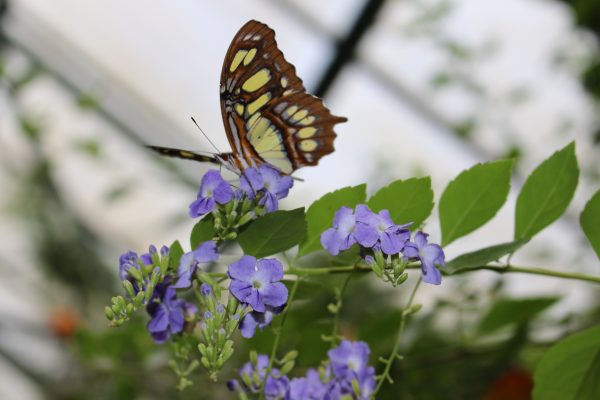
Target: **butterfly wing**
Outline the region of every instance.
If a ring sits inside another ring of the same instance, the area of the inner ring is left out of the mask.
[[[217,164],[222,162],[216,158],[217,157],[200,154],[190,151],[173,148],[164,147],[158,146],[153,146],[147,145],[146,147],[160,154],[165,156],[178,158],[197,161],[202,162],[207,162]]]
[[[336,136],[333,130],[335,124],[346,121],[346,118],[333,116],[325,106],[321,100],[307,93],[300,79],[296,74],[294,66],[285,60],[282,53],[277,47],[274,31],[266,25],[256,21],[248,21],[234,37],[225,58],[221,76],[221,108],[224,125],[233,153],[233,157],[241,170],[267,162],[285,173],[290,173],[304,165],[316,165],[321,157],[334,151],[333,142]]]

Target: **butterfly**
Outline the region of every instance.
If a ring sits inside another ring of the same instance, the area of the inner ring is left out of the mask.
[[[333,129],[335,124],[345,122],[346,118],[332,115],[320,99],[307,92],[293,65],[286,61],[275,40],[275,32],[263,23],[251,19],[235,35],[226,54],[221,73],[220,90],[221,113],[227,137],[232,151],[211,156],[184,150],[155,146],[147,146],[162,155],[223,165],[239,174],[248,168],[268,164],[274,167],[284,174],[290,174],[301,167],[317,165],[322,157],[334,151],[333,143],[336,135]]]

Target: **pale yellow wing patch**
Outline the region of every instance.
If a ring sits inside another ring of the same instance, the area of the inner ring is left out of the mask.
[[[254,74],[245,81],[242,85],[242,89],[247,92],[253,92],[259,89],[265,85],[271,80],[271,74],[268,68],[263,68]]]

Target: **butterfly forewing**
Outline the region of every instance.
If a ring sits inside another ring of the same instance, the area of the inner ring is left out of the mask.
[[[286,174],[306,165],[316,165],[321,157],[332,152],[335,135],[332,128],[336,123],[345,122],[345,118],[332,116],[321,100],[307,93],[301,81],[296,74],[294,66],[286,61],[276,44],[274,31],[267,26],[257,21],[250,21],[242,27],[233,40],[227,53],[221,74],[221,104],[223,120],[229,141],[240,169],[258,165],[266,162],[278,168]]]

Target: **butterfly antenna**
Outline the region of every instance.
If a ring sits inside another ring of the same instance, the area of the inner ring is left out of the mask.
[[[196,126],[207,140],[212,146],[216,151],[219,155],[221,153],[219,149],[217,147],[210,139],[208,136],[202,129],[193,117],[191,117],[191,119]]]

